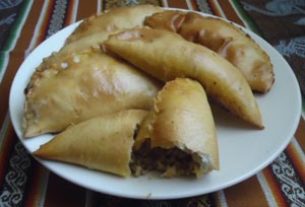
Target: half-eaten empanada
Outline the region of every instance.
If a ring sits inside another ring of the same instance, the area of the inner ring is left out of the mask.
[[[140,174],[146,171],[157,170],[167,177],[180,176],[200,176],[212,170],[219,168],[218,154],[218,148],[216,136],[216,131],[212,114],[205,92],[201,85],[196,81],[179,78],[166,83],[164,87],[158,94],[155,100],[153,111],[147,117],[143,122],[139,130],[134,148],[133,161],[131,167],[134,174]]]
[[[131,159],[132,147],[134,143],[134,136],[137,128],[146,114],[146,111],[140,110],[127,110],[93,118],[70,127],[55,137],[49,142],[41,146],[34,154],[35,155],[41,158],[66,162],[80,165],[88,168],[111,173],[121,176],[130,176],[131,173],[129,165]]]

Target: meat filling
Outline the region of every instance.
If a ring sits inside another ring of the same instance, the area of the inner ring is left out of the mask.
[[[132,161],[130,164],[131,171],[134,176],[139,176],[151,171],[159,172],[162,176],[166,177],[181,176],[196,176],[201,175],[205,171],[201,159],[199,155],[182,150],[176,147],[168,149],[157,147],[151,148],[150,140],[146,140],[141,146],[138,150],[134,150],[132,157]]]

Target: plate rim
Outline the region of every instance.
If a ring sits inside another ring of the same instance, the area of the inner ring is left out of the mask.
[[[24,139],[22,135],[19,134],[16,128],[16,120],[13,116],[13,112],[11,106],[13,102],[13,98],[14,94],[12,92],[17,83],[18,78],[18,74],[20,75],[22,66],[27,59],[27,57],[25,57],[22,63],[19,67],[15,75],[10,88],[9,97],[9,112],[14,130],[16,133],[18,138],[22,144],[32,157],[36,160],[46,168],[60,177],[70,182],[89,189],[99,192],[112,195],[120,196],[128,198],[145,199],[153,199],[151,200],[160,199],[160,200],[167,199],[173,199],[182,198],[200,195],[204,193],[209,193],[217,191],[231,186],[241,182],[254,175],[265,167],[269,165],[287,146],[293,137],[298,125],[301,115],[302,108],[302,104],[301,93],[299,83],[292,69],[286,60],[279,52],[274,49],[274,47],[261,37],[255,33],[250,30],[239,25],[227,19],[220,17],[204,13],[197,11],[193,11],[185,9],[167,8],[162,8],[165,10],[175,10],[187,12],[192,12],[197,13],[204,16],[208,16],[228,22],[241,29],[250,35],[250,37],[254,36],[272,48],[277,54],[281,59],[288,66],[290,70],[287,70],[290,75],[294,80],[295,85],[297,89],[296,95],[298,100],[296,100],[299,106],[294,121],[293,126],[289,131],[289,136],[281,146],[277,148],[277,150],[263,162],[250,171],[246,173],[241,176],[234,179],[228,181],[223,185],[212,188],[208,192],[204,192],[190,193],[186,192],[175,195],[168,196],[164,195],[158,196],[153,195],[149,196],[137,195],[110,190],[105,190],[97,189],[93,187],[86,183],[80,182],[76,179],[72,179],[63,175],[60,173],[49,168],[44,162],[50,162],[38,158],[32,155],[32,153],[24,143]],[[74,26],[73,31],[82,20],[70,25],[60,30],[50,37],[39,44],[36,48],[32,50],[28,57],[37,51],[43,44],[47,44],[50,38],[56,38],[62,30],[67,30]]]

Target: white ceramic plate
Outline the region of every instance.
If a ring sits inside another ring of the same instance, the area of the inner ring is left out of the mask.
[[[214,111],[219,141],[220,159],[220,170],[212,172],[204,177],[197,179],[184,179],[180,178],[170,179],[166,179],[148,176],[124,179],[111,175],[72,165],[38,159],[38,161],[50,170],[60,176],[72,182],[84,187],[100,192],[120,196],[135,198],[164,199],[178,198],[191,196],[213,192],[240,182],[253,175],[269,164],[282,152],[289,142],[293,135],[297,127],[301,112],[301,98],[299,86],[292,70],[280,54],[271,46],[265,41],[252,32],[245,30],[269,55],[274,66],[275,75],[276,81],[271,91],[265,95],[256,96],[263,116],[265,126],[265,130],[258,130],[250,129],[241,122],[224,112],[218,110]],[[20,67],[13,82],[10,94],[10,113],[14,128],[21,141],[29,152],[36,150],[39,146],[52,138],[52,135],[44,135],[29,139],[23,139],[21,124],[23,113],[23,108],[25,97],[23,92],[36,66],[41,63],[42,59],[60,48],[68,35],[76,28],[77,24],[74,24],[64,29],[52,36],[36,48],[26,59]]]

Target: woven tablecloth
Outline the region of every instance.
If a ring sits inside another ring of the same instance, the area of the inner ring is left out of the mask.
[[[0,148],[0,206],[24,206],[28,207],[45,206],[56,206],[91,207],[95,206],[108,207],[131,206],[135,207],[142,206],[158,207],[173,206],[208,207],[206,206],[243,207],[256,206],[260,207],[271,206],[282,206],[305,207],[305,201],[305,132],[304,111],[297,130],[288,147],[269,166],[250,178],[234,186],[212,193],[195,197],[172,200],[139,200],[123,198],[93,192],[62,179],[46,169],[34,160],[27,152],[19,141],[12,127],[8,110],[8,99],[10,87],[15,74],[22,62],[29,53],[44,40],[64,27],[93,14],[110,8],[131,5],[148,3],[165,7],[182,8],[199,11],[223,17],[233,21],[257,33],[271,44],[286,58],[296,75],[301,87],[303,98],[305,93],[305,0],[299,0],[146,0],[51,0],[47,1],[39,0],[0,0],[0,7]]]

